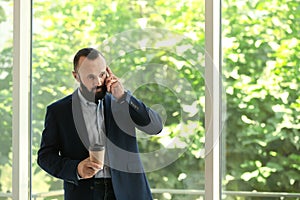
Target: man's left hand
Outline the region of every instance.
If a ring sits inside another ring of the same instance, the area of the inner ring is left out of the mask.
[[[111,69],[107,66],[108,77],[106,79],[106,83],[107,91],[111,93],[117,100],[121,98],[124,94],[125,92],[123,86],[118,77],[117,77],[112,73]]]

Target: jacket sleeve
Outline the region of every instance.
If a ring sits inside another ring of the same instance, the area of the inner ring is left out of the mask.
[[[152,109],[148,107],[141,101],[132,95],[131,95],[130,91],[126,91],[124,96],[118,100],[112,98],[112,110],[114,117],[115,121],[120,125],[127,126],[130,124],[146,133],[151,134],[157,134],[161,132],[163,128],[162,120],[158,113]]]
[[[45,123],[44,128],[42,135],[40,147],[37,160],[39,166],[48,173],[57,178],[59,178],[74,184],[78,184],[77,170],[77,166],[81,160],[73,160],[67,157],[61,156],[60,143],[59,126],[57,120],[56,114],[53,109],[48,107],[45,119]]]

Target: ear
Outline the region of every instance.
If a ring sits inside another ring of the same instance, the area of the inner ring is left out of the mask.
[[[73,71],[72,70],[73,77],[79,82],[80,82],[79,78],[77,74],[77,72]]]

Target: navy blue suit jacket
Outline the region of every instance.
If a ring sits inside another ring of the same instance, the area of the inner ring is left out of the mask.
[[[158,134],[162,129],[162,123],[161,119],[157,113],[151,109],[147,107],[144,103],[127,93],[127,96],[121,102],[117,102],[109,93],[104,97],[104,110],[106,134],[107,138],[106,149],[110,170],[115,195],[118,200],[145,200],[152,199],[150,188],[145,175],[138,151],[135,128],[137,128],[149,134]],[[89,156],[88,149],[89,142],[85,136],[87,132],[84,122],[78,95],[77,89],[73,94],[66,97],[48,106],[45,121],[45,126],[42,134],[41,145],[38,154],[38,163],[40,167],[53,176],[64,180],[64,186],[65,194],[71,192],[74,187],[78,187],[79,182],[77,174],[77,164]]]

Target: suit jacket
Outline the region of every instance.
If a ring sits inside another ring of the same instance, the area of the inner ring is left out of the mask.
[[[108,158],[108,163],[110,170],[115,195],[118,200],[145,200],[152,199],[149,185],[143,169],[139,154],[136,137],[135,129],[137,128],[149,134],[158,134],[162,129],[162,123],[161,119],[157,113],[149,108],[141,101],[130,95],[130,93],[127,93],[124,99],[117,101],[111,94],[107,94],[104,99],[104,115],[107,140],[106,145],[106,151]],[[77,174],[77,164],[89,156],[88,150],[89,142],[86,136],[87,130],[84,122],[77,89],[74,93],[54,103],[47,107],[44,129],[42,135],[40,148],[38,152],[38,163],[40,167],[53,176],[64,180],[64,186],[65,194],[72,192],[72,188],[80,186]]]

